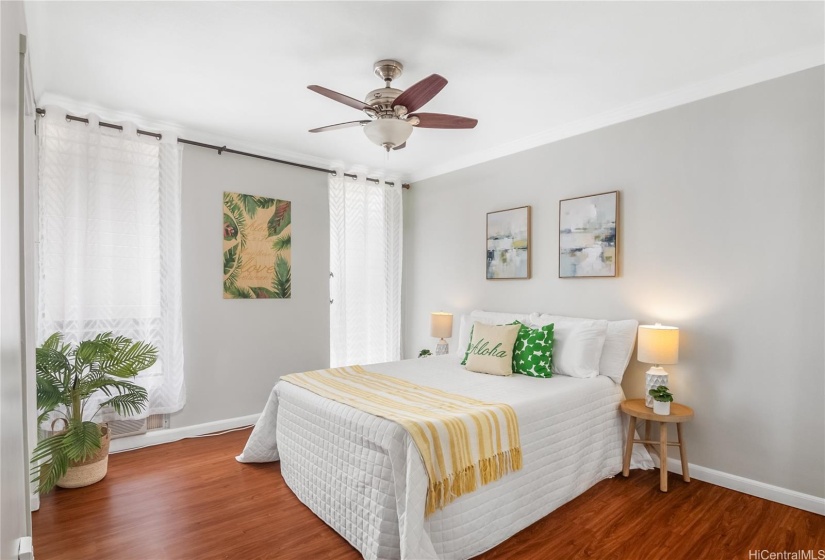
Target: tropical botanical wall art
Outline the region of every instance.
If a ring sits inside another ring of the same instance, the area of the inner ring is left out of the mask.
[[[617,247],[618,191],[562,200],[559,205],[559,278],[590,277],[613,277],[617,275]]]
[[[486,279],[529,279],[531,274],[530,250],[531,206],[526,206],[506,210],[487,213]]]
[[[291,202],[287,201],[238,193],[225,192],[223,196],[223,253],[224,273],[223,290],[225,299],[291,298]]]

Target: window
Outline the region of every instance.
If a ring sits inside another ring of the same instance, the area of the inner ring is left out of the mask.
[[[179,411],[185,402],[181,310],[180,206],[181,202],[180,148],[174,140],[137,135],[135,125],[125,124],[123,130],[99,127],[96,118],[90,115],[88,124],[67,120],[59,108],[49,107],[39,126],[39,258],[37,343],[58,330],[67,342],[78,342],[105,331],[154,344],[159,350],[158,363],[135,378],[149,393],[149,405],[140,417]],[[105,420],[116,418],[111,412]]]

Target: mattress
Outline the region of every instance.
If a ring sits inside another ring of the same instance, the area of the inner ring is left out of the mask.
[[[238,461],[244,462],[281,461],[281,473],[286,483],[302,502],[360,551],[365,559],[466,559],[488,550],[589,489],[598,482],[621,472],[624,431],[618,404],[625,398],[620,386],[605,376],[584,380],[561,376],[545,379],[517,375],[502,377],[469,372],[462,367],[457,354],[364,366],[369,370],[485,401],[509,403],[518,417],[523,457],[523,468],[460,498],[425,519],[424,510],[428,481],[421,458],[409,435],[400,425],[319,396],[285,382],[276,385]],[[636,445],[631,464],[634,469],[654,467],[644,447]]]

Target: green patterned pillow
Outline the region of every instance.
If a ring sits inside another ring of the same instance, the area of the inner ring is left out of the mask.
[[[519,324],[520,328],[513,352],[513,371],[519,373],[530,376],[544,378],[552,378],[552,362],[554,338],[554,325],[550,324],[539,328],[531,328],[517,321],[513,324]]]

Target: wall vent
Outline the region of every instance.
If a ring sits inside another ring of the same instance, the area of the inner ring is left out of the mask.
[[[156,414],[140,420],[117,420],[108,422],[111,439],[144,434],[150,430],[163,429],[167,429],[169,424],[168,414]]]
[[[169,414],[157,414],[149,416],[146,420],[147,422],[147,430],[165,429],[169,428]]]

